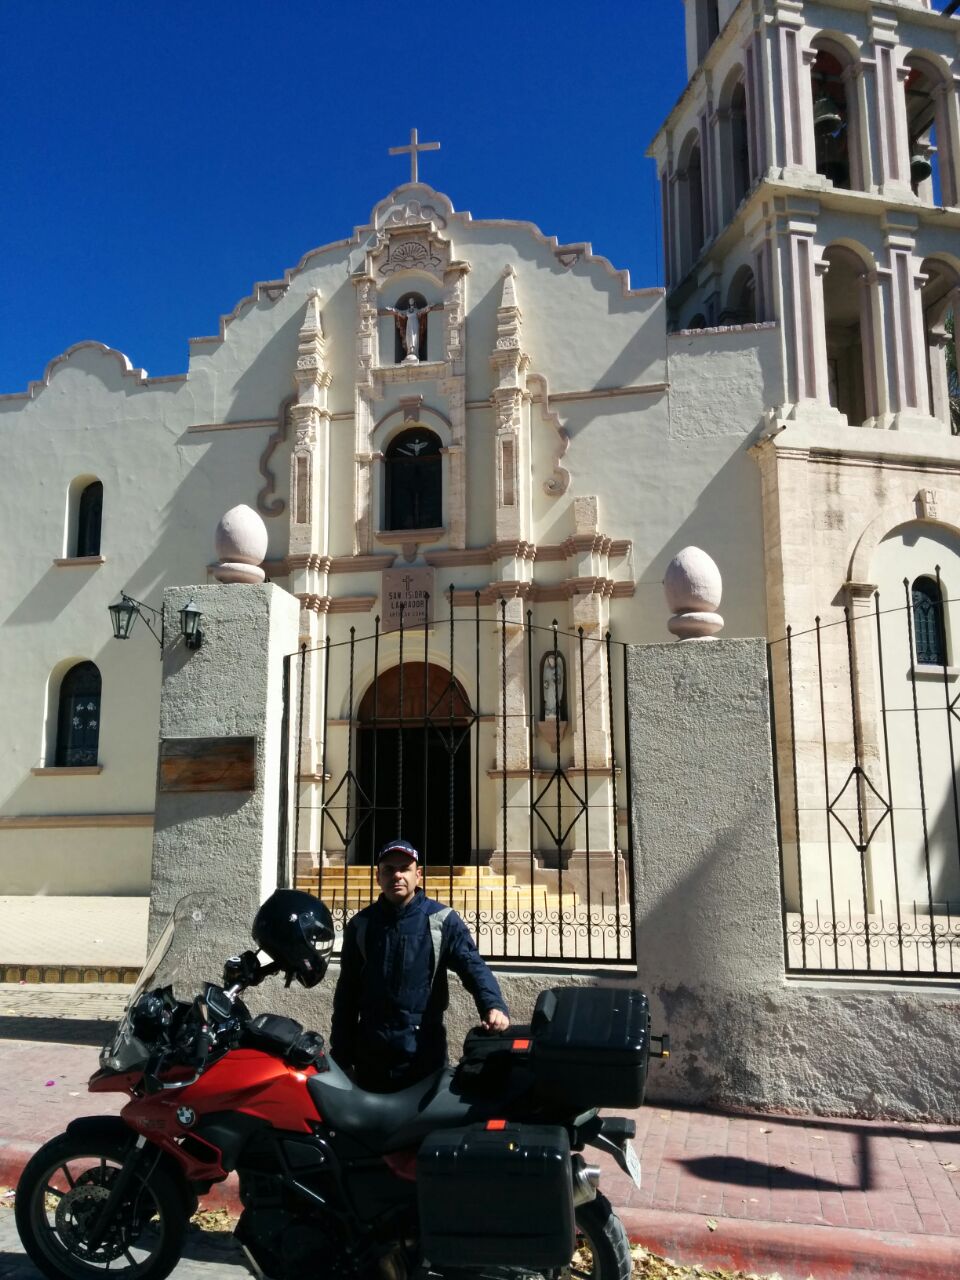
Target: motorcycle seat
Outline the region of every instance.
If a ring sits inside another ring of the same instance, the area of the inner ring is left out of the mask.
[[[329,1068],[326,1072],[308,1077],[307,1087],[318,1112],[329,1127],[355,1138],[374,1152],[387,1153],[417,1146],[430,1131],[471,1123],[492,1114],[490,1101],[467,1101],[451,1089],[452,1070],[445,1069],[406,1089],[395,1093],[372,1093],[360,1089],[332,1059],[328,1059]]]

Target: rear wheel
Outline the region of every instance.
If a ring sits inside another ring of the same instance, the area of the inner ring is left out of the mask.
[[[128,1152],[111,1139],[64,1134],[46,1144],[30,1159],[20,1179],[15,1200],[16,1225],[24,1248],[37,1267],[51,1280],[90,1280],[107,1272],[121,1280],[165,1280],[181,1256],[187,1223],[184,1196],[165,1168],[144,1155],[144,1174],[134,1176],[123,1202],[97,1247],[90,1247],[89,1237]]]

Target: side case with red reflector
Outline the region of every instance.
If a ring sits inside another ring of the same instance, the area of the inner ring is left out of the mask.
[[[522,1125],[495,1119],[486,1123],[430,1133],[422,1143],[417,1159],[417,1195],[424,1257],[436,1266],[528,1268],[539,1271],[567,1266],[576,1243],[569,1139],[562,1127]]]

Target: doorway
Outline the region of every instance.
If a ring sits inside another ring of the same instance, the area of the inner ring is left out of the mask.
[[[371,863],[377,850],[390,839],[400,836],[418,848],[423,865],[440,866],[461,865],[470,861],[472,844],[471,729],[476,719],[464,689],[448,670],[432,663],[412,662],[386,670],[366,691],[358,709],[356,790],[357,828],[361,835],[355,846],[354,862]]]

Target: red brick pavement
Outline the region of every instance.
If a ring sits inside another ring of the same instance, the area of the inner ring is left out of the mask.
[[[785,1280],[873,1279],[881,1277],[960,1277],[960,1130],[938,1125],[774,1115],[736,1115],[651,1105],[634,1114],[644,1179],[641,1190],[604,1157],[603,1190],[618,1207],[634,1238],[683,1261],[746,1266],[755,1271],[779,1271]],[[96,1049],[85,1045],[0,1039],[0,1185],[12,1185],[30,1152],[78,1115],[119,1111],[122,1095],[87,1095],[85,1082],[96,1065]]]

